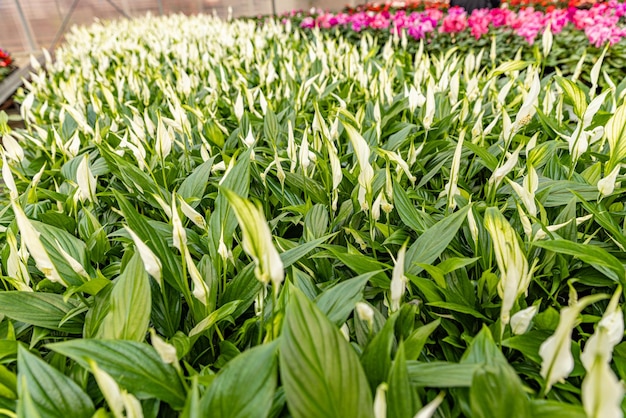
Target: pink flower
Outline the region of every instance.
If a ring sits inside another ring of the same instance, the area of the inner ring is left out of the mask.
[[[303,19],[300,26],[303,28],[311,28],[315,27],[315,20],[311,17],[307,17]]]
[[[490,18],[489,9],[480,9],[478,10],[474,10],[470,17],[469,17],[467,21],[469,26],[471,30],[471,34],[477,39],[478,39],[483,35],[487,34],[489,30]]]
[[[455,6],[449,9],[447,16],[444,17],[442,24],[440,28],[440,32],[447,33],[460,33],[468,27],[467,19],[467,15],[463,8]]]

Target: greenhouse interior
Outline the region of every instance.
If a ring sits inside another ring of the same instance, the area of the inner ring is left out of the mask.
[[[626,409],[626,348],[624,322],[626,276],[626,3],[619,0],[419,0],[415,1],[185,0],[4,0],[0,8],[0,418],[116,418],[201,417],[244,418],[622,418]]]

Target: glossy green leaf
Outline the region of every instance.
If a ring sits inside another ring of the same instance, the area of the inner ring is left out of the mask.
[[[323,315],[319,309],[298,290],[292,287],[286,313],[280,350],[280,373],[286,394],[289,411],[294,417],[327,418],[373,417],[373,407],[370,389],[356,353],[336,327]]]
[[[175,369],[171,365],[163,363],[156,351],[148,344],[130,341],[84,339],[80,340],[73,340],[47,345],[52,350],[70,358],[85,368],[90,370],[89,360],[95,361],[100,368],[110,375],[121,386],[140,399],[147,399],[156,398],[168,403],[175,409],[182,408],[186,399],[184,387]]]
[[[34,407],[40,416],[53,417],[82,418],[91,416],[94,412],[94,406],[91,400],[87,395],[74,381],[31,353],[26,349],[20,346],[18,356],[18,380],[20,384],[18,391],[22,396],[26,387]]]
[[[277,383],[277,342],[255,347],[237,356],[224,367],[213,381],[208,391],[201,400],[200,409],[206,413],[210,413],[211,417],[222,418],[264,418],[269,414]]]
[[[151,311],[151,295],[149,279],[140,257],[137,252],[131,259],[122,273],[115,282],[110,298],[110,309],[101,326],[101,338],[131,340],[140,342],[144,340],[148,329]]]
[[[29,324],[48,329],[65,332],[73,334],[81,334],[83,330],[84,316],[81,314],[73,316],[65,321],[65,319],[70,312],[80,306],[79,302],[73,299],[66,300],[60,295],[50,293],[10,291],[0,292],[0,313],[12,319]]]

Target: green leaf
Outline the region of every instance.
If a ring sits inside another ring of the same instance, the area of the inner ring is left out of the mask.
[[[186,393],[180,379],[173,366],[163,363],[156,351],[149,345],[132,341],[81,339],[49,344],[48,348],[72,359],[86,369],[90,369],[89,360],[95,361],[99,367],[110,375],[121,386],[140,399],[148,399],[155,398],[166,402],[176,409],[182,408],[186,399]]]
[[[148,218],[140,214],[127,198],[120,193],[115,191],[114,194],[118,202],[120,208],[128,225],[154,253],[161,262],[163,270],[163,279],[179,291],[183,291],[188,290],[186,279],[182,277],[182,268],[180,258],[175,255],[168,245],[166,239],[148,222]]]
[[[234,212],[222,191],[219,191],[215,203],[215,208],[209,220],[209,251],[212,259],[216,260],[220,257],[217,251],[221,236],[227,248],[232,248],[233,235],[238,223]],[[230,190],[243,198],[247,198],[250,185],[250,154],[252,147],[249,150],[241,154],[238,158],[229,174],[222,180],[221,187]]]
[[[218,309],[214,311],[196,325],[189,333],[189,337],[193,337],[203,332],[222,320],[233,314],[241,301],[232,301],[225,304]]]
[[[481,366],[478,364],[459,364],[440,361],[436,361],[425,363],[414,361],[407,361],[408,373],[412,384],[418,386],[438,388],[457,387],[470,387],[474,373]]]
[[[466,218],[470,206],[465,206],[453,214],[445,217],[427,230],[408,248],[406,255],[405,268],[407,273],[416,275],[423,270],[417,265],[418,263],[431,264],[440,256],[454,238],[458,230],[461,226]]]
[[[480,418],[499,418],[503,417],[518,418],[532,418],[530,404],[519,377],[507,362],[497,361],[481,367],[474,374],[470,390],[470,403],[473,417]]]
[[[239,355],[229,362],[218,374],[201,401],[201,411],[210,411],[210,416],[217,418],[263,418],[268,416],[271,408],[277,383],[277,359],[276,352],[279,345],[275,342],[255,347]]]
[[[78,418],[89,417],[94,414],[94,406],[91,400],[85,393],[74,381],[31,353],[21,345],[18,354],[18,367],[19,371],[18,378],[21,384],[18,391],[23,393],[25,385],[37,412],[41,415],[48,417]]]
[[[361,358],[362,365],[371,387],[372,391],[375,391],[379,384],[387,380],[391,366],[391,354],[393,345],[395,341],[394,328],[398,315],[396,314],[388,318],[380,332],[378,332],[365,348]]]
[[[72,285],[79,286],[84,283],[84,279],[75,272],[60,252],[59,246],[82,265],[84,269],[86,265],[86,244],[63,229],[35,221],[31,221],[32,225],[40,234],[41,241],[63,280]]]
[[[434,302],[431,302],[427,305],[449,310],[455,312],[466,314],[473,316],[476,318],[489,321],[487,320],[489,319],[482,314],[471,307],[449,302],[438,301]]]
[[[533,245],[547,250],[576,257],[588,264],[615,281],[626,286],[626,272],[623,265],[617,258],[598,246],[581,244],[566,240],[560,239],[555,240],[533,241]]]
[[[181,413],[181,418],[202,418],[202,409],[200,403],[200,395],[198,385],[198,376],[194,376],[191,380],[191,388],[187,394],[187,398],[184,409]]]
[[[100,330],[102,338],[114,339],[131,340],[140,342],[144,340],[149,325],[151,312],[151,293],[149,279],[139,254],[135,253],[115,283],[110,298],[110,309],[101,326]]]
[[[404,347],[405,343],[400,343],[393,363],[389,375],[389,385],[387,395],[387,418],[413,418],[422,405],[416,391],[411,385],[409,379]]]
[[[30,394],[25,376],[20,381],[21,389],[16,411],[18,418],[43,418],[39,411]]]
[[[377,273],[371,277],[371,285],[385,289],[389,289],[390,283],[389,278],[380,270],[385,270],[389,269],[389,266],[371,257],[361,254],[355,254],[349,253],[343,248],[336,246],[324,246],[331,254],[353,271],[360,275],[375,271],[377,271]]]
[[[280,353],[280,371],[290,413],[296,418],[333,418],[373,418],[373,404],[370,389],[356,353],[337,328],[296,288],[291,287],[290,298],[285,315]]]
[[[482,363],[490,365],[494,364],[498,362],[503,363],[508,363],[505,357],[494,341],[489,328],[483,325],[481,330],[472,341],[470,345],[464,354],[461,363]]]
[[[550,400],[534,399],[530,401],[531,415],[534,418],[584,418],[587,416],[581,406],[579,405],[568,404]]]
[[[441,322],[440,318],[437,319],[414,330],[405,342],[405,351],[407,360],[417,360],[430,335],[434,332]]]
[[[616,240],[622,248],[626,248],[626,235],[622,233],[621,229],[613,217],[612,213],[600,207],[579,197],[579,199],[584,208],[589,212],[594,215],[594,221],[596,222],[605,229],[607,233],[610,233],[612,239]]]
[[[117,155],[109,144],[103,144],[97,147],[101,155],[105,160],[110,170],[116,177],[120,178],[127,189],[132,191],[136,194],[141,196],[154,206],[159,207],[157,202],[151,197],[155,195],[160,197],[167,196],[167,192],[162,191],[161,187],[156,183],[152,179],[149,175],[140,169],[136,165]]]
[[[350,314],[353,310],[357,302],[363,299],[363,290],[367,281],[378,272],[374,271],[369,273],[364,274],[337,284],[330,288],[324,290],[324,292],[316,298],[316,303],[318,307],[327,317],[331,322],[340,327],[347,319]]]
[[[403,187],[397,184],[393,189],[393,194],[395,207],[403,223],[418,233],[422,233],[426,228],[422,219],[422,217],[410,200]]]
[[[333,233],[318,238],[292,248],[280,253],[280,257],[282,262],[285,269],[295,263],[310,252],[328,240],[336,236],[338,233]]]
[[[81,314],[72,316],[63,322],[67,315],[81,305],[74,298],[64,302],[63,296],[57,294],[14,291],[5,291],[0,293],[0,313],[12,319],[29,324],[48,329],[75,334],[79,334],[83,332],[84,315]]]
[[[193,199],[197,202],[202,199],[209,179],[214,159],[213,157],[196,167],[193,171],[181,184],[177,191],[177,192],[184,200]],[[198,204],[193,202],[192,201],[191,206],[195,206]]]

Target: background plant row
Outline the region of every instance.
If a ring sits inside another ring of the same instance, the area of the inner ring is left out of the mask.
[[[624,87],[601,66],[611,49],[591,67],[582,62],[572,77],[558,77],[539,61],[496,61],[497,51],[428,53],[419,45],[379,40],[365,32],[357,43],[322,32],[307,35],[280,22],[226,22],[202,16],[115,21],[76,29],[46,68],[37,70],[21,97],[26,130],[4,132],[2,176],[6,186],[0,214],[3,290],[0,294],[0,406],[8,416],[200,416],[208,409],[215,416],[407,416],[436,413],[440,416],[620,416],[624,373],[623,321],[619,299],[624,281],[624,212],[620,170],[626,150]],[[601,376],[607,389],[598,394],[584,388]],[[546,42],[540,56],[550,57],[550,42]]]

